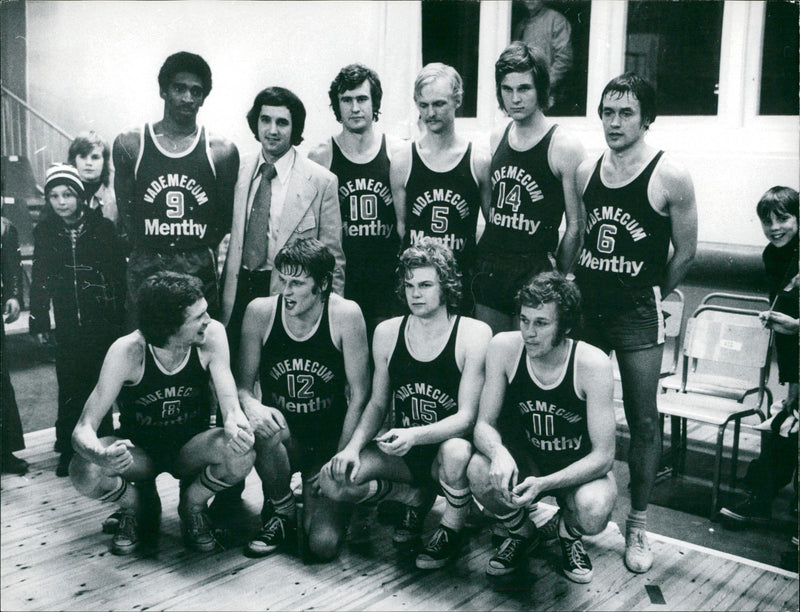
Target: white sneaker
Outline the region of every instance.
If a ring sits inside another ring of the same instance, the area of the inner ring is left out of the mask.
[[[650,569],[653,563],[653,555],[647,537],[647,531],[642,527],[633,525],[626,523],[626,540],[625,563],[626,567],[631,571],[637,573],[645,573]]]

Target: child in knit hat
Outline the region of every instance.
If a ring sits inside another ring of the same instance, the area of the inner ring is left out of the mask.
[[[58,476],[67,476],[72,453],[71,435],[83,407],[97,380],[106,350],[121,333],[124,316],[125,266],[124,250],[113,223],[100,215],[89,214],[83,184],[76,168],[66,164],[55,164],[47,170],[45,189],[46,206],[51,214],[45,215],[34,231],[34,251],[30,299],[30,333],[42,344],[48,343],[50,331],[50,306],[52,301],[55,324],[56,358],[56,372],[59,389],[56,428],[56,450],[61,454],[56,471]],[[106,434],[112,434],[111,418],[100,428]]]

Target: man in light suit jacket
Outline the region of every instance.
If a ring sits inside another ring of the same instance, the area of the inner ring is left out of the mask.
[[[233,218],[229,248],[224,272],[222,322],[227,326],[232,364],[237,362],[242,320],[247,306],[252,299],[277,294],[280,290],[277,274],[273,274],[274,255],[285,245],[298,238],[318,238],[334,255],[336,263],[332,286],[335,293],[343,294],[345,261],[341,241],[341,219],[337,194],[338,184],[335,175],[297,152],[294,146],[301,142],[306,113],[303,103],[292,91],[279,87],[271,87],[263,90],[257,95],[247,117],[250,128],[262,147],[258,154],[243,159],[235,189]],[[270,178],[266,196],[262,184],[265,176]]]

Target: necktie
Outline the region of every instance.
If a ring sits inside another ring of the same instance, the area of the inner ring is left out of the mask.
[[[253,203],[246,230],[244,244],[242,262],[243,266],[252,271],[260,270],[267,258],[269,223],[271,195],[271,181],[276,175],[274,164],[264,163],[261,168],[261,180],[254,197]]]

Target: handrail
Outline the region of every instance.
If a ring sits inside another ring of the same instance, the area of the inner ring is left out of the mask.
[[[68,132],[57,125],[33,108],[26,102],[20,98],[3,85],[0,82],[0,90],[22,106],[29,112],[59,133],[71,141],[74,138]]]

